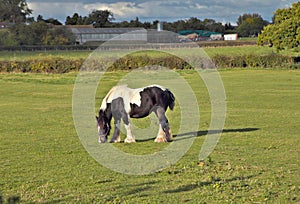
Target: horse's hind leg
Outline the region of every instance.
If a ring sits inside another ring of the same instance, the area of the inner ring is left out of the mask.
[[[154,142],[168,142],[172,141],[173,137],[172,136],[171,130],[169,126],[168,120],[165,114],[165,110],[163,108],[159,107],[158,107],[155,112],[159,120],[159,131],[157,136]]]
[[[159,143],[162,142],[167,142],[164,131],[163,130],[161,124],[159,124],[159,130],[157,136],[154,141],[155,142]]]

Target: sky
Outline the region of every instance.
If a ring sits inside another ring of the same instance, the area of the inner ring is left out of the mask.
[[[137,16],[141,22],[145,22],[146,21],[151,22],[155,20],[171,22],[188,19],[191,17],[196,17],[202,20],[206,18],[213,19],[224,24],[228,22],[235,25],[239,16],[245,13],[258,13],[266,20],[271,21],[274,12],[279,8],[283,8],[291,6],[294,3],[298,2],[298,0],[139,0],[135,1],[129,0],[123,0],[119,1],[113,0],[103,0],[99,1],[93,0],[51,0],[27,0],[29,8],[33,10],[31,17],[37,17],[38,15],[42,15],[44,19],[51,18],[55,18],[64,24],[65,20],[67,16],[72,16],[75,12],[82,16],[87,16],[92,10],[110,10],[113,14],[116,22],[135,20]]]

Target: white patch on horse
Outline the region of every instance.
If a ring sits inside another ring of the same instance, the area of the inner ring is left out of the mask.
[[[163,90],[163,91],[167,90],[165,88],[159,85],[156,85],[154,84],[143,88],[135,89],[131,89],[135,91],[131,92],[133,93],[131,98],[130,101],[131,104],[137,104],[135,105],[140,106],[141,104],[141,96],[140,94],[143,90],[144,92],[144,89],[153,87],[157,87]]]
[[[163,87],[162,86],[153,84],[153,85],[148,86],[143,88],[133,89],[129,88],[127,85],[121,85],[113,87],[108,93],[103,100],[100,109],[102,110],[106,110],[107,107],[107,103],[111,103],[114,99],[121,97],[123,99],[124,103],[124,107],[126,112],[128,113],[131,111],[130,104],[135,104],[138,106],[142,105],[141,104],[141,97],[140,93],[146,88],[157,87],[164,91],[167,90]]]

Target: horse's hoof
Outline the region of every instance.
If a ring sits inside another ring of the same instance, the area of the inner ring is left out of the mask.
[[[167,143],[168,142],[172,142],[173,141],[173,137],[171,136],[168,138],[166,138]]]
[[[167,138],[168,142],[172,142],[173,140],[173,135],[171,129],[169,129],[169,136],[168,140]]]
[[[154,142],[159,143],[167,142],[166,138],[164,137],[157,137],[154,141]]]
[[[115,140],[111,140],[110,143],[119,143],[121,141]]]
[[[131,138],[131,139],[126,138],[124,141],[126,143],[132,143],[136,142],[135,139]]]

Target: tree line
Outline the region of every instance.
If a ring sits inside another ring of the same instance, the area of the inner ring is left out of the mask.
[[[263,19],[261,15],[256,13],[252,14],[244,14],[239,16],[237,20],[237,26],[233,26],[229,23],[223,24],[212,19],[207,19],[201,20],[196,17],[192,17],[186,20],[180,20],[172,22],[164,22],[163,26],[165,30],[176,32],[183,30],[206,30],[223,33],[237,33],[241,37],[252,37],[259,36],[258,44],[263,44],[268,43],[272,46],[276,46],[282,49],[286,47],[294,47],[299,45],[300,35],[299,22],[300,10],[299,8],[300,2],[293,4],[292,8],[278,9],[275,13],[272,24]],[[25,0],[1,0],[0,5],[0,22],[10,22],[14,25],[7,29],[0,29],[0,46],[36,45],[63,45],[74,44],[75,38],[71,31],[62,26],[64,24],[53,18],[45,19],[40,15],[35,19],[31,17],[32,11],[28,6]],[[82,16],[77,13],[66,17],[65,25],[92,25],[96,28],[103,27],[142,27],[146,29],[156,29],[158,21],[148,22],[141,22],[138,17],[129,21],[116,22],[113,13],[108,10],[94,10],[86,16]],[[288,39],[294,37],[293,41]],[[283,26],[282,22],[285,22]]]
[[[77,13],[75,13],[71,16],[67,16],[65,23],[67,25],[88,25],[93,24],[94,28],[105,27],[142,27],[146,29],[156,29],[158,20],[151,22],[141,22],[137,16],[134,20],[118,22],[113,22],[115,19],[113,13],[108,10],[94,10],[87,16],[81,16]],[[228,23],[226,27],[212,19],[204,19],[203,21],[195,17],[191,17],[190,19],[186,20],[181,20],[173,22],[164,22],[164,29],[169,31],[176,32],[187,29],[200,30],[208,30],[216,32],[220,32],[224,33],[226,28],[234,29],[235,28]]]
[[[265,26],[269,24],[269,22],[265,20],[259,14],[255,13],[253,14],[244,14],[238,17],[237,26],[233,26],[229,23],[223,24],[212,19],[207,19],[201,20],[196,17],[192,17],[186,20],[180,20],[173,22],[164,22],[163,25],[164,29],[169,31],[176,32],[183,30],[208,30],[213,32],[228,33],[238,33],[242,37],[257,36],[263,28]],[[86,25],[93,24],[93,26],[97,28],[100,27],[142,27],[146,29],[156,29],[158,21],[148,22],[141,22],[137,16],[134,20],[118,22],[113,22],[115,19],[113,13],[107,10],[94,10],[87,16],[82,16],[75,12],[72,16],[67,16],[65,23],[67,25]]]

